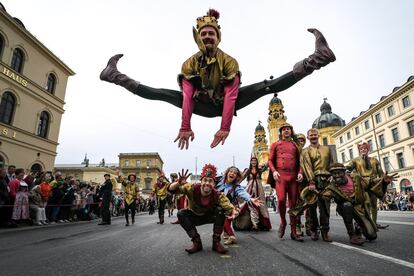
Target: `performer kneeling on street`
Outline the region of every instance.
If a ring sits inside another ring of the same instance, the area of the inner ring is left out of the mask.
[[[183,194],[187,196],[188,201],[188,205],[187,209],[182,209],[178,211],[177,216],[181,225],[191,239],[193,243],[192,247],[185,250],[190,254],[195,253],[202,250],[202,243],[199,235],[197,231],[196,226],[213,223],[213,241],[212,250],[224,255],[227,251],[220,242],[225,218],[225,214],[232,218],[236,217],[237,212],[226,196],[215,189],[216,175],[216,166],[207,163],[203,168],[201,175],[201,183],[195,184],[187,183],[187,178],[192,174],[188,174],[188,169],[184,174],[184,169],[179,176],[179,180],[173,183],[168,186],[168,191],[175,194]]]
[[[240,184],[243,178],[242,174],[238,168],[234,166],[228,168],[225,172],[224,176],[218,183],[216,187],[217,191],[224,193],[233,205],[239,210],[239,206],[238,201],[240,199],[249,204],[251,204],[256,207],[259,207],[263,205],[263,201],[258,198],[251,198],[250,196]],[[234,231],[232,227],[233,218],[226,218],[224,225],[224,231],[228,238],[224,243],[224,244],[228,245],[236,243],[236,237]]]
[[[353,220],[355,220],[366,238],[371,241],[377,238],[375,222],[370,215],[369,211],[366,207],[370,199],[364,190],[363,178],[359,174],[355,173],[350,176],[346,174],[346,170],[345,166],[339,163],[336,163],[331,165],[329,169],[332,176],[332,180],[325,190],[324,195],[328,197],[333,197],[337,205],[337,211],[343,218],[345,226],[349,235],[351,244],[362,245],[364,242],[358,234],[353,224]],[[370,189],[374,194],[381,193],[391,181],[393,181],[396,175],[385,175],[381,179],[377,179],[376,183]]]

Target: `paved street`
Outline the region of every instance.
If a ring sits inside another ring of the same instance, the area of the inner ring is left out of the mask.
[[[350,246],[341,217],[336,216],[334,211],[331,218],[331,233],[334,243],[319,241],[315,242],[306,237],[304,243],[295,242],[286,237],[281,240],[277,238],[276,229],[269,232],[238,232],[239,243],[231,247],[228,256],[223,256],[211,251],[212,224],[199,227],[205,251],[189,256],[183,249],[191,244],[189,239],[179,225],[169,224],[174,218],[167,218],[165,225],[156,225],[157,215],[139,215],[135,226],[125,227],[123,218],[114,218],[111,226],[99,226],[94,222],[85,222],[53,226],[18,229],[0,229],[0,275],[171,275],[186,271],[183,275],[363,275],[411,275],[414,270],[414,241],[412,237],[414,229],[414,213],[400,212],[380,212],[379,221],[383,224],[390,224],[389,229],[380,231],[377,241],[365,244],[361,247]],[[278,226],[278,215],[271,212],[271,218],[274,228]]]

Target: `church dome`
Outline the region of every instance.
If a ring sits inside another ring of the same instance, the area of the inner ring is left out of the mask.
[[[259,123],[256,127],[255,130],[255,132],[264,131],[265,131],[264,127],[262,126],[260,120]]]
[[[332,109],[329,103],[326,102],[325,98],[324,101],[320,108],[321,114],[313,123],[311,128],[316,128],[318,129],[337,126],[340,127],[345,126],[345,122],[341,117],[334,113],[332,113]]]
[[[275,93],[273,98],[271,99],[270,104],[270,105],[277,104],[282,104],[282,101],[277,97],[277,93]]]

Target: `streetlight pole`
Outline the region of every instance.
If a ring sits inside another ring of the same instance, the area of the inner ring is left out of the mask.
[[[197,156],[195,156],[195,177],[197,174]]]

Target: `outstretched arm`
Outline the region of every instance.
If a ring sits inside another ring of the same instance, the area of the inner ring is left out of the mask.
[[[238,96],[240,80],[240,78],[237,74],[234,79],[224,87],[224,102],[220,130],[216,132],[213,141],[210,146],[212,148],[216,147],[219,143],[224,144],[225,141],[229,134],[233,117],[235,110],[235,104]]]

